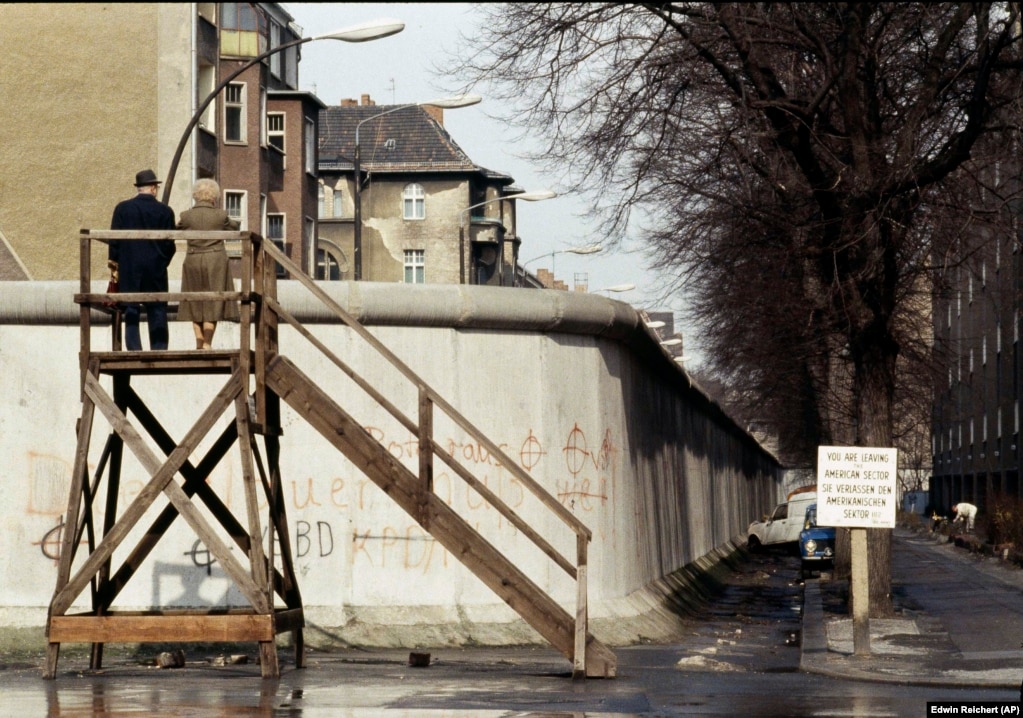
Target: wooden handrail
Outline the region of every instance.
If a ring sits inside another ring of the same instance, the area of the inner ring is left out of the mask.
[[[270,256],[287,270],[293,279],[300,282],[340,319],[382,355],[412,383],[423,388],[430,400],[450,418],[500,461],[502,466],[533,493],[546,507],[554,513],[577,534],[592,539],[592,533],[587,526],[552,496],[497,445],[420,378],[416,373],[392,352],[349,313],[312,281],[303,271],[272,243],[261,242],[261,250]]]

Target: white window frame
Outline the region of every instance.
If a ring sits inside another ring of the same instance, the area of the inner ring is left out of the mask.
[[[270,46],[269,50],[281,46],[281,37],[282,27],[277,23],[270,19],[269,26]],[[269,58],[269,66],[272,76],[279,79],[281,76],[281,53],[274,53]]]
[[[310,117],[304,117],[304,144],[305,172],[313,176],[316,176],[316,140],[315,123]]]
[[[268,145],[272,146],[279,150],[286,157],[286,112],[268,111],[266,115],[266,132]],[[277,124],[276,120],[279,120],[279,128],[270,126]],[[279,138],[279,144],[274,143],[274,138]]]
[[[417,183],[410,183],[404,187],[402,194],[402,213],[403,219],[416,221],[425,220],[426,216],[425,207],[425,191],[422,185]]]
[[[239,229],[245,232],[248,228],[247,201],[247,192],[243,190],[224,190],[223,207],[228,213],[230,217],[239,221]]]
[[[343,193],[340,185],[331,189],[331,217],[336,218],[343,218]]]
[[[407,284],[425,284],[425,250],[420,249],[412,250],[406,249],[404,252],[404,270],[403,281]]]
[[[216,86],[217,82],[216,71],[216,65],[200,65],[198,75],[198,104],[210,94]],[[217,110],[216,103],[212,102],[206,109],[200,117],[199,127],[207,131],[215,134],[217,127]]]
[[[303,226],[304,235],[302,238],[303,243],[302,248],[306,266],[304,269],[311,276],[315,271],[315,265],[316,261],[315,252],[317,232],[317,219],[314,217],[305,216]]]
[[[286,213],[267,213],[266,218],[267,219],[265,232],[268,239],[285,241],[286,235]],[[279,220],[280,233],[278,237],[271,232],[271,225],[275,223]]]
[[[247,100],[247,83],[229,83],[224,93],[224,135],[223,139],[226,144],[247,144],[247,137],[246,106]],[[228,133],[231,127],[228,117],[229,109],[238,111],[239,138],[229,138]],[[233,88],[239,90],[240,99],[234,100],[229,99]]]
[[[259,143],[261,147],[266,147],[268,144],[266,116],[267,118],[267,93],[265,88],[260,88],[259,95],[259,116],[261,120],[259,127],[260,136]]]

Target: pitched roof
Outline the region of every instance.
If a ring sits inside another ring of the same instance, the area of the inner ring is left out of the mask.
[[[386,105],[353,105],[349,106],[331,106],[319,111],[319,170],[324,171],[354,171],[355,130],[359,126],[360,161],[364,171],[385,172],[480,172],[488,177],[513,182],[511,177],[476,165],[458,145],[442,125],[420,106]]]

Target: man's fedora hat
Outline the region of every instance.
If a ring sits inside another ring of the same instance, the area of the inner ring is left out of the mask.
[[[137,173],[136,176],[135,186],[139,187],[151,185],[158,185],[163,182],[157,178],[155,173],[150,168]]]

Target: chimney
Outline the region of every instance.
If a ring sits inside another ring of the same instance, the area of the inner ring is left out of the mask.
[[[358,105],[358,101],[353,98],[343,98],[340,102],[340,107],[353,107]]]
[[[424,105],[423,108],[430,117],[432,117],[442,128],[444,125],[444,115],[443,108],[428,105]]]
[[[361,94],[361,100],[360,104],[363,106],[375,106],[376,103],[372,100],[369,94]]]

